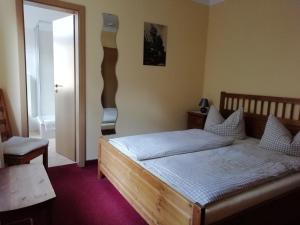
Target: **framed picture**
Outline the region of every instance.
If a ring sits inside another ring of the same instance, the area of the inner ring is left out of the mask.
[[[144,25],[144,50],[143,63],[144,65],[159,66],[165,66],[166,64],[166,60],[167,38],[167,26],[151,23],[145,22]]]

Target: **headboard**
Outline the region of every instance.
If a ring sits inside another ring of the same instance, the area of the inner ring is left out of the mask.
[[[246,127],[246,132],[248,136],[258,138],[262,137],[267,120],[269,114],[273,114],[282,121],[282,122],[293,134],[297,133],[300,129],[300,99],[296,98],[277,97],[267,96],[252,95],[240,94],[221,92],[220,105],[220,113],[226,118],[233,112],[239,108],[239,107],[243,107],[244,111],[244,116]]]

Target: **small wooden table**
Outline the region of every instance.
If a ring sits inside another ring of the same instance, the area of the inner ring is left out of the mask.
[[[56,196],[45,169],[43,165],[35,164],[29,164],[25,165],[21,165],[9,167],[0,170],[0,224],[3,225],[11,223],[15,221],[27,219],[34,221],[34,224],[51,224],[51,216],[52,201]]]

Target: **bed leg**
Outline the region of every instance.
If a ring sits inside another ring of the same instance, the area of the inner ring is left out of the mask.
[[[102,173],[100,163],[101,165],[100,155],[101,157],[101,150],[103,142],[104,141],[102,137],[99,142],[98,155],[98,172],[97,176],[98,180],[101,179],[105,178],[104,177],[104,174]]]
[[[201,210],[201,225],[205,225],[206,222],[205,221],[206,210],[205,207],[202,207]]]
[[[98,179],[102,179],[106,176],[101,172],[100,166],[99,164],[98,167],[98,172],[97,177]]]
[[[193,206],[192,224],[193,225],[203,225],[205,224],[203,220],[203,216],[205,216],[201,213],[203,213],[202,209],[196,202]]]

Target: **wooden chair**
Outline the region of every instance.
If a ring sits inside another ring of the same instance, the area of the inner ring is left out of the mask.
[[[31,160],[43,154],[43,163],[46,169],[48,168],[48,145],[49,141],[44,139],[31,138],[19,137],[12,137],[11,125],[10,125],[7,108],[4,97],[3,91],[0,88],[0,134],[3,146],[4,152],[4,161],[7,166],[23,164],[29,164]]]

